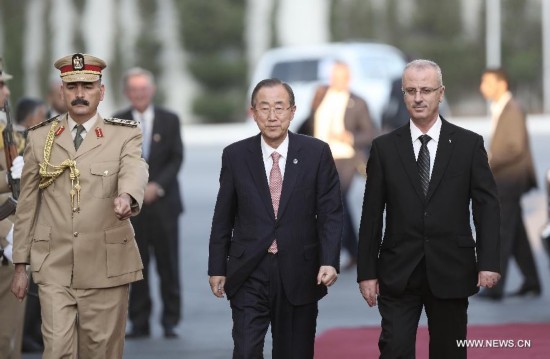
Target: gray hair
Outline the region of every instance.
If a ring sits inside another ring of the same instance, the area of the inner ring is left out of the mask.
[[[406,65],[404,69],[403,74],[409,69],[411,68],[418,69],[422,69],[431,68],[435,70],[436,70],[440,86],[443,86],[442,72],[441,69],[438,64],[433,61],[424,59],[417,59],[410,62]]]
[[[129,78],[135,76],[143,76],[147,77],[151,85],[155,85],[155,81],[153,73],[150,71],[140,67],[133,67],[126,71],[123,76],[123,87],[126,88],[128,81]]]

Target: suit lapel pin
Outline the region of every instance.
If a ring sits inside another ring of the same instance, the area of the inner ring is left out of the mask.
[[[452,143],[452,141],[449,137],[449,143]]]
[[[55,132],[55,136],[59,136],[62,132],[63,134],[63,132],[65,128],[64,126],[60,126]]]
[[[298,159],[294,158],[296,159],[293,159],[293,164],[297,164],[298,163]]]
[[[95,130],[95,131],[97,138],[102,138],[103,136],[102,129],[98,127]]]
[[[156,132],[153,136],[153,141],[156,142],[160,142],[161,140],[161,135],[157,133]]]

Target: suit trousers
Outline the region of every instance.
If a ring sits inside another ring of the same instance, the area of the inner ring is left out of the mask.
[[[342,246],[348,253],[348,254],[353,260],[357,258],[358,245],[357,232],[355,228],[350,210],[351,209],[347,198],[356,170],[356,166],[357,160],[354,158],[348,158],[344,159],[336,159],[335,163],[339,175],[344,214],[344,219],[342,233]]]
[[[312,359],[314,354],[314,343],[318,310],[317,302],[298,306],[292,305],[286,297],[280,276],[278,261],[278,254],[266,254],[264,258],[238,291],[230,300],[233,320],[233,328],[232,332],[234,343],[233,359],[252,359],[263,358],[263,351],[265,336],[270,323],[273,341],[272,359]]]
[[[14,265],[8,265],[0,264],[0,318],[2,318],[0,321],[0,358],[13,359],[17,359],[21,358],[21,344],[23,328],[25,302],[21,303],[18,301],[11,291],[11,283],[14,272]]]
[[[466,348],[457,346],[457,340],[466,339],[468,298],[444,299],[435,297],[430,290],[427,278],[425,260],[422,259],[411,275],[404,293],[400,295],[393,295],[382,291],[378,299],[379,310],[382,317],[382,331],[378,343],[382,359],[410,359],[415,358],[416,333],[423,306],[428,320],[428,327],[430,336],[429,349],[429,359],[451,359],[466,358]]]
[[[181,316],[181,301],[179,267],[179,248],[178,217],[165,218],[152,206],[144,205],[141,213],[136,217],[132,218],[136,239],[144,267],[143,272],[144,280],[132,283],[130,292],[129,315],[134,331],[140,331],[149,332],[149,323],[152,307],[149,283],[149,266],[151,254],[153,252],[160,283],[161,298],[163,303],[161,318],[161,323],[164,328],[177,326]]]
[[[524,277],[523,285],[530,287],[540,286],[540,281],[533,254],[523,221],[521,203],[521,197],[511,196],[500,196],[501,220],[501,227],[500,231],[501,243],[501,261],[500,265],[501,269],[501,278],[497,285],[489,289],[485,289],[490,295],[503,296],[510,257],[514,257],[519,269]]]
[[[127,313],[129,284],[110,288],[88,289],[75,289],[54,284],[38,284],[42,316],[42,330],[44,341],[44,351],[43,358],[48,359],[73,358],[99,359],[110,358],[122,358],[124,346],[125,332]]]

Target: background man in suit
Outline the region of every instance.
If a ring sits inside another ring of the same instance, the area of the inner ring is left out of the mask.
[[[342,225],[342,208],[338,176],[329,146],[325,143],[312,137],[293,134],[287,130],[295,112],[294,94],[289,86],[276,79],[259,81],[252,93],[250,107],[261,133],[233,144],[223,150],[219,190],[211,229],[208,272],[210,286],[214,295],[222,298],[225,292],[230,300],[233,316],[234,358],[263,358],[264,338],[270,323],[273,337],[273,358],[313,358],[315,330],[318,310],[317,303],[327,292],[327,287],[336,281],[338,271]]]
[[[44,358],[78,357],[83,358],[121,358],[123,353],[128,297],[129,283],[142,279],[142,264],[129,217],[139,212],[148,175],[147,166],[141,157],[141,134],[136,122],[102,118],[96,111],[106,89],[101,82],[101,72],[106,66],[104,61],[93,56],[78,53],[58,59],[54,65],[61,73],[64,99],[69,113],[43,122],[29,130],[24,156],[25,161],[15,222],[13,259],[15,270],[11,290],[20,301],[25,297],[28,283],[25,267],[29,264],[35,281],[38,286],[42,315],[42,332],[44,340]]]
[[[335,62],[332,67],[330,77],[330,82],[328,86],[320,86],[314,95],[310,115],[303,126],[303,133],[316,137],[328,143],[334,158],[339,176],[343,201],[344,215],[344,223],[342,239],[342,248],[346,250],[349,256],[349,261],[342,269],[349,269],[354,268],[357,260],[357,234],[347,202],[347,196],[355,174],[360,170],[363,171],[365,167],[368,148],[376,134],[377,130],[371,119],[367,104],[364,100],[350,91],[350,70],[348,65],[342,62]]]
[[[358,280],[361,293],[371,308],[378,303],[383,322],[379,343],[382,358],[414,358],[417,326],[423,306],[427,315],[430,334],[430,358],[466,358],[466,348],[457,348],[456,339],[466,339],[468,297],[476,293],[480,286],[493,287],[499,279],[499,207],[494,179],[490,170],[481,136],[451,124],[440,117],[438,109],[445,91],[440,66],[429,60],[415,60],[406,65],[402,78],[405,101],[411,118],[410,125],[374,139],[367,167],[367,176],[359,238]],[[472,235],[470,224],[470,202],[476,227],[476,240]],[[385,233],[381,233],[385,219]]]
[[[127,71],[124,77],[124,92],[133,107],[114,115],[116,117],[138,121],[143,132],[143,156],[149,165],[149,181],[146,187],[143,207],[139,216],[132,218],[138,244],[144,265],[144,280],[132,284],[130,293],[129,316],[132,323],[132,331],[126,335],[129,339],[150,336],[149,322],[152,306],[148,278],[148,270],[151,250],[154,254],[160,281],[161,296],[163,303],[161,319],[165,337],[170,338],[178,337],[175,330],[181,316],[181,299],[178,255],[179,251],[179,215],[183,212],[183,208],[178,180],[178,175],[183,159],[183,147],[180,128],[181,124],[177,115],[152,103],[156,90],[153,73],[141,68],[134,68]]]
[[[0,257],[0,316],[1,320],[0,329],[0,357],[5,358],[16,359],[21,358],[21,344],[23,329],[24,308],[10,292],[10,286],[14,271],[11,254],[12,250],[13,234],[11,217],[0,221],[0,248],[4,253]],[[7,181],[7,171],[4,150],[4,143],[0,138],[0,204],[3,204],[11,190]],[[0,56],[0,108],[3,108],[5,102],[9,100],[10,92],[7,82],[12,79],[11,75],[4,71],[2,58]],[[4,112],[0,110],[0,133],[5,127],[6,118]],[[21,170],[20,166],[17,172],[12,170],[12,176],[15,178],[20,178]]]
[[[510,92],[507,74],[501,69],[488,69],[483,74],[481,79],[480,90],[485,99],[491,101],[492,128],[493,130],[491,143],[489,147],[489,163],[497,185],[501,209],[501,270],[502,278],[497,286],[480,293],[479,297],[496,300],[500,300],[503,296],[506,276],[509,259],[512,255],[524,277],[523,285],[513,295],[522,296],[530,294],[538,296],[541,294],[541,286],[531,247],[523,221],[521,203],[522,195],[537,186],[537,182],[530,148],[529,139],[526,123],[526,116],[519,103],[515,100]]]

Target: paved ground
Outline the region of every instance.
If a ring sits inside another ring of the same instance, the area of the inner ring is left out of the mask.
[[[183,308],[184,318],[178,329],[180,337],[174,340],[164,340],[158,320],[159,302],[155,291],[155,305],[152,323],[153,335],[148,340],[126,341],[125,358],[148,358],[169,359],[173,358],[204,359],[229,358],[232,350],[230,309],[227,300],[215,298],[211,293],[207,281],[208,238],[218,184],[221,150],[227,144],[255,133],[255,129],[247,125],[223,125],[219,126],[190,126],[185,128],[186,154],[184,169],[180,175],[187,210],[181,221],[182,228],[180,250],[184,300]],[[473,297],[470,302],[469,322],[473,324],[529,322],[550,322],[550,279],[549,262],[538,238],[538,232],[546,220],[544,188],[527,195],[524,202],[525,216],[533,244],[536,250],[536,259],[545,289],[543,296],[535,299],[506,299],[498,304],[484,302]],[[318,323],[318,334],[332,327],[378,326],[380,321],[378,311],[367,306],[358,292],[354,271],[342,273],[336,285],[332,287],[327,297],[321,301]],[[538,175],[542,179],[545,170],[550,168],[550,117],[531,117],[530,126]],[[350,195],[355,210],[356,220],[360,214],[363,186],[361,179],[357,178]],[[483,134],[488,132],[488,120],[468,119],[453,122]],[[507,284],[508,290],[513,290],[521,284],[517,270],[513,264]],[[266,344],[266,358],[270,358],[270,342],[268,337]],[[39,358],[39,355],[24,355],[24,359]],[[154,272],[151,279],[156,283]]]

